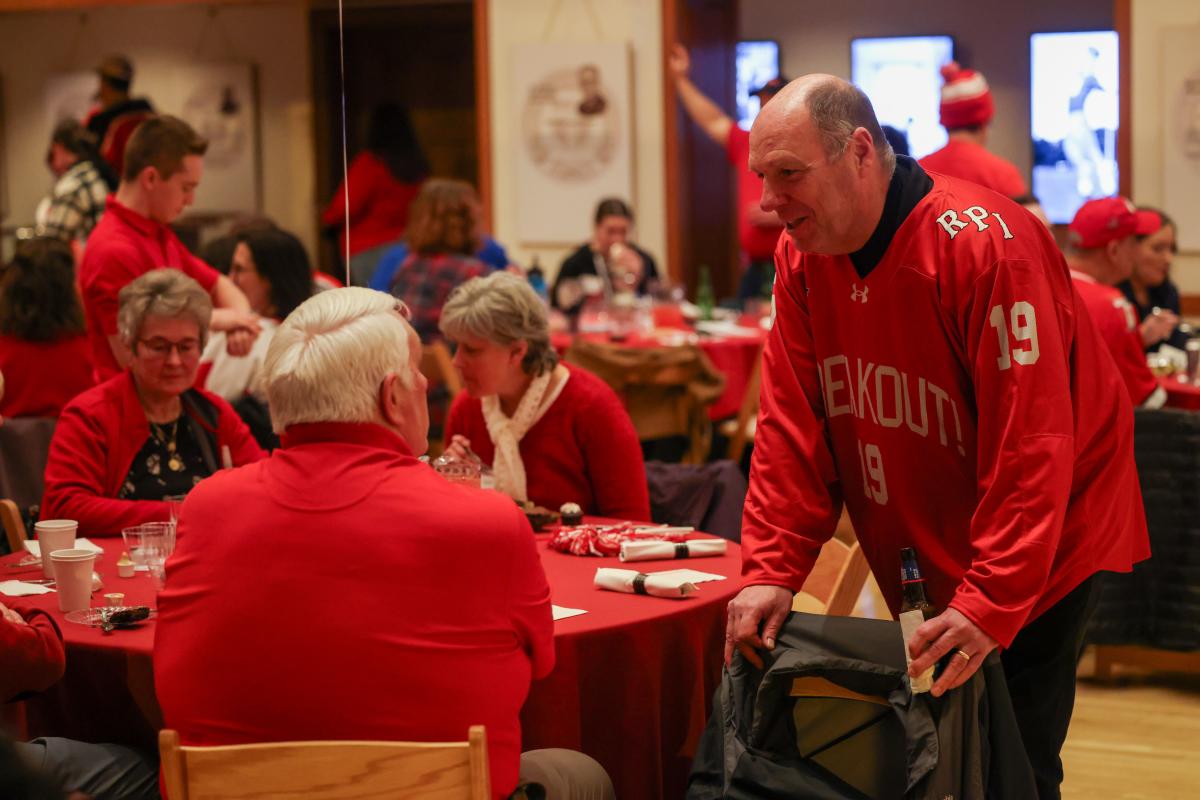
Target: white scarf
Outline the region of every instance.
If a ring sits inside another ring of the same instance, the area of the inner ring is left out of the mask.
[[[526,473],[519,449],[519,443],[529,429],[538,422],[558,397],[569,375],[565,367],[558,365],[555,369],[534,378],[519,403],[513,416],[509,417],[503,413],[497,394],[482,398],[482,410],[489,436],[494,445],[493,471],[496,489],[521,502],[527,501]],[[551,381],[557,375],[560,379],[553,392],[548,392]]]

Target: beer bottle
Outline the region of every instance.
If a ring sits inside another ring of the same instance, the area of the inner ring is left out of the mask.
[[[707,265],[701,265],[697,293],[697,304],[700,314],[700,319],[705,321],[712,320],[715,302],[714,292],[710,272]]]
[[[909,649],[909,645],[917,629],[926,620],[936,616],[938,612],[926,597],[925,581],[921,574],[917,559],[915,548],[906,547],[901,549],[901,579],[903,596],[899,620],[903,637],[906,664],[911,664],[912,659]],[[919,676],[910,679],[913,694],[929,691],[932,687],[935,667],[931,666]]]

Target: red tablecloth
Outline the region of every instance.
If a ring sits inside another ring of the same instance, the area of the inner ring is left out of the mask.
[[[595,590],[591,583],[597,566],[624,566],[617,559],[576,557],[545,549],[546,535],[538,535],[554,604],[589,612],[555,622],[556,666],[550,677],[534,683],[522,713],[524,749],[563,747],[582,751],[595,758],[610,772],[619,798],[682,798],[692,758],[720,675],[725,607],[738,587],[740,548],[730,542],[726,556],[682,561],[641,562],[632,566],[650,572],[686,567],[727,576],[726,581],[700,583],[697,595],[681,601]],[[29,735],[62,735],[92,741],[114,741],[154,748],[161,719],[154,695],[150,660],[154,635],[153,623],[107,635],[96,629],[66,622],[57,610],[57,594],[1,599],[50,609],[61,625],[68,652],[66,677],[51,690],[26,702]],[[120,539],[96,539],[105,551],[96,564],[107,592],[124,591],[127,603],[154,605],[155,590],[146,572],[127,580],[116,577],[115,562],[121,551]],[[5,578],[40,577],[40,567],[35,574],[6,570]],[[12,564],[19,556],[8,556],[2,561]],[[92,605],[103,602],[97,594]]]
[[[699,336],[696,342],[713,364],[726,377],[726,385],[723,393],[709,409],[709,419],[717,420],[735,416],[740,409],[744,394],[760,350],[766,339],[767,331],[750,329],[755,335],[721,337]],[[634,336],[620,342],[621,346],[640,347],[659,347],[668,346],[660,339],[653,337]],[[575,337],[570,334],[558,333],[552,335],[552,346],[561,354],[567,350]],[[586,334],[582,336],[592,341],[611,342],[610,338],[603,334]],[[680,335],[685,336],[687,332],[681,331]]]
[[[1200,387],[1195,386],[1182,382],[1175,377],[1165,378],[1159,378],[1160,385],[1166,390],[1168,397],[1166,403],[1167,407],[1190,410],[1200,410]]]

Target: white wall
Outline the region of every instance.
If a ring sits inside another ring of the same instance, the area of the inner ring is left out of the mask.
[[[924,0],[906,3],[893,0],[841,0],[834,2],[759,0],[741,0],[741,37],[775,39],[780,43],[781,66],[789,78],[812,72],[826,72],[850,78],[850,41],[855,37],[947,34],[954,37],[956,53],[969,67],[982,71],[989,83],[997,110],[988,147],[1013,162],[1029,180],[1032,157],[1029,129],[1029,37],[1031,33],[1060,30],[1097,30],[1113,28],[1112,0],[1016,0],[988,3],[965,3],[960,0]]]
[[[1132,0],[1131,90],[1133,95],[1132,118],[1133,199],[1141,204],[1162,206],[1164,200],[1163,173],[1163,104],[1170,101],[1164,96],[1169,84],[1162,79],[1162,55],[1160,45],[1163,33],[1166,29],[1200,25],[1200,3],[1195,0]],[[1200,294],[1200,253],[1179,254],[1172,268],[1172,276],[1183,294]],[[1182,225],[1198,225],[1200,220],[1177,220]]]
[[[43,160],[50,136],[42,101],[45,80],[53,74],[91,68],[107,53],[120,52],[131,58],[139,75],[169,69],[175,64],[209,61],[243,61],[258,65],[263,185],[263,212],[297,234],[313,253],[315,240],[311,83],[306,5],[302,0],[284,0],[250,6],[221,8],[213,20],[204,5],[95,8],[86,12],[86,24],[81,27],[79,11],[0,14],[0,80],[2,84],[5,151],[3,160],[8,210],[5,226],[31,223],[36,204],[53,183]],[[139,90],[135,74],[134,95]]]
[[[660,3],[647,0],[488,0],[491,104],[493,198],[493,233],[518,263],[528,264],[534,254],[552,277],[568,249],[528,245],[517,238],[516,173],[513,164],[520,124],[520,103],[512,91],[513,48],[526,43],[628,42],[633,54],[634,197],[630,198],[637,216],[637,241],[661,262],[666,258],[665,172],[661,64],[662,55]]]

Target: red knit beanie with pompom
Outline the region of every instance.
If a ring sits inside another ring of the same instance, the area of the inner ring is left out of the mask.
[[[987,83],[983,75],[976,71],[962,68],[956,62],[950,61],[940,69],[945,82],[941,90],[940,123],[948,130],[984,125],[990,122],[994,114],[993,99]]]

